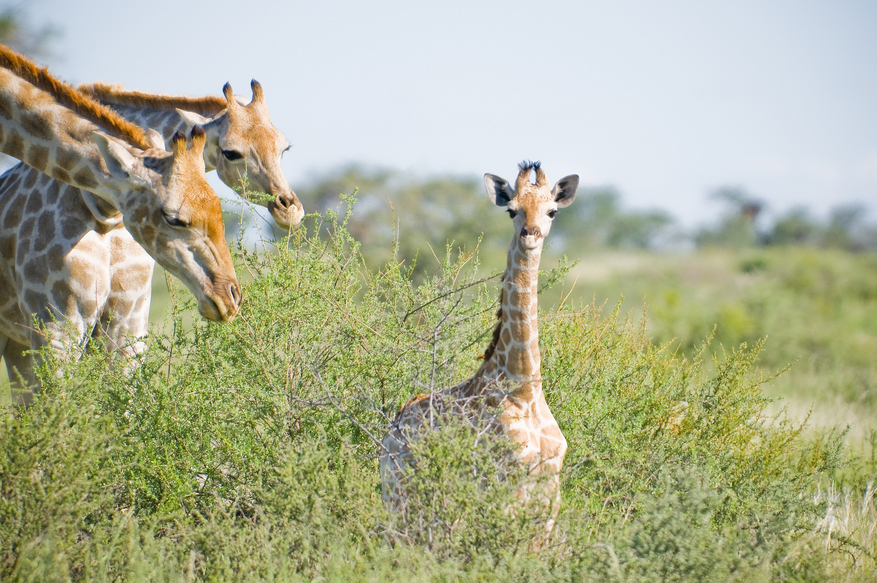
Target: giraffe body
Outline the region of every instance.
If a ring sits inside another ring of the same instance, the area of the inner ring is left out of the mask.
[[[0,150],[29,164],[15,167],[0,178],[0,296],[0,344],[8,365],[22,366],[9,375],[14,381],[21,372],[27,386],[35,386],[23,350],[42,347],[46,339],[34,327],[33,314],[45,322],[59,347],[68,343],[66,322],[76,327],[81,342],[88,339],[103,318],[99,333],[110,333],[123,343],[146,332],[129,323],[147,312],[148,304],[128,293],[151,275],[152,261],[147,261],[148,273],[136,261],[126,263],[119,260],[141,246],[188,286],[199,300],[199,311],[210,320],[230,320],[237,311],[242,297],[225,240],[219,200],[206,181],[203,159],[204,131],[193,131],[193,148],[187,149],[183,134],[172,141],[173,153],[154,148],[162,143],[64,84],[0,44]],[[120,139],[96,132],[100,129],[116,134]],[[136,342],[124,350],[137,352]],[[129,231],[121,228],[123,219]]]
[[[427,420],[444,414],[474,414],[499,407],[497,427],[516,444],[518,461],[526,466],[531,475],[549,476],[547,491],[536,497],[551,508],[552,517],[547,527],[549,531],[559,507],[559,474],[568,445],[546,402],[543,390],[538,335],[538,270],[544,238],[548,233],[555,213],[573,201],[579,178],[575,175],[562,178],[552,190],[539,164],[523,163],[514,190],[504,179],[489,174],[485,175],[485,184],[489,195],[498,206],[508,207],[515,228],[507,259],[507,268],[503,277],[498,323],[482,364],[473,377],[453,387],[433,395],[419,395],[402,407],[383,441],[384,451],[381,457],[382,485],[385,499],[396,508],[403,508],[406,491],[400,480],[410,457],[409,441],[416,438],[418,432],[429,429]],[[526,486],[518,494],[527,503],[534,495]],[[439,411],[434,407],[440,403],[456,403],[451,408],[441,404]],[[530,182],[530,174],[535,171],[536,184]]]

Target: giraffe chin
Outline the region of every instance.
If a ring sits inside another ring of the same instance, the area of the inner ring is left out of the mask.
[[[217,301],[209,297],[198,297],[198,310],[201,316],[210,321],[217,322],[229,322],[233,320],[237,313],[236,306],[233,310],[223,309],[219,307],[224,305],[222,301]]]
[[[523,249],[527,251],[532,251],[542,247],[544,239],[545,238],[541,236],[537,237],[533,236],[526,237],[520,237],[520,244]]]
[[[288,205],[284,205],[279,199],[279,194],[277,198],[269,203],[268,208],[271,215],[278,227],[282,230],[287,231],[299,225],[303,219],[304,213],[300,203],[296,205],[297,199],[293,196],[294,201]]]

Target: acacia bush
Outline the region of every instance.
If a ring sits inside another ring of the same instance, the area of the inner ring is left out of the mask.
[[[152,333],[149,347],[129,373],[110,364],[98,346],[78,360],[49,357],[41,375],[45,389],[27,410],[6,411],[0,421],[0,578],[11,581],[346,580],[572,580],[638,581],[787,580],[868,580],[874,576],[877,520],[865,478],[874,471],[873,460],[853,463],[842,447],[842,431],[806,434],[796,424],[764,415],[763,374],[755,368],[759,347],[734,349],[705,367],[705,350],[687,359],[650,342],[642,323],[588,305],[544,311],[540,317],[546,394],[570,446],[562,477],[563,503],[554,532],[537,553],[531,543],[545,524],[538,511],[506,512],[521,473],[494,460],[509,444],[491,433],[476,439],[466,425],[450,423],[418,445],[409,520],[393,515],[380,500],[379,442],[396,410],[413,394],[442,388],[472,375],[493,328],[499,277],[480,268],[477,254],[447,253],[439,274],[415,279],[405,263],[392,261],[379,270],[367,266],[346,226],[349,213],[309,218],[307,228],[277,243],[270,254],[238,249],[239,272],[249,277],[241,316],[227,326],[186,320],[193,301],[177,301],[164,327]],[[543,274],[543,283],[561,280],[564,265]],[[480,468],[478,480],[466,476],[470,468]]]

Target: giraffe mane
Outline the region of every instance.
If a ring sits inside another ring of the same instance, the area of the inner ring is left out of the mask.
[[[141,107],[164,110],[169,110],[178,108],[200,114],[212,116],[227,108],[227,103],[224,97],[216,96],[191,97],[141,92],[141,91],[126,90],[122,85],[101,83],[93,83],[94,84],[81,85],[78,90],[91,96],[105,104]]]
[[[504,290],[501,289],[499,306],[496,315],[498,321],[493,331],[492,339],[485,351],[483,357],[484,361],[488,361],[494,354],[500,338],[502,322],[502,315],[503,313],[502,306],[504,298]]]
[[[68,108],[81,117],[98,125],[101,129],[127,141],[132,145],[144,150],[153,148],[143,130],[138,126],[128,121],[109,108],[101,104],[90,96],[80,92],[71,85],[53,76],[46,67],[40,67],[26,57],[0,43],[0,65],[24,80],[49,94],[60,104]]]

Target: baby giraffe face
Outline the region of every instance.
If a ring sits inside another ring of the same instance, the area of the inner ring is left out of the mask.
[[[571,204],[574,199],[579,179],[578,175],[571,175],[563,178],[551,189],[539,162],[524,162],[519,165],[519,173],[514,190],[504,178],[491,174],[485,174],[484,181],[488,195],[497,206],[506,207],[514,225],[515,241],[524,251],[531,251],[541,248],[545,238],[550,231],[553,220],[558,210]],[[535,172],[536,182],[531,182],[530,175]]]

